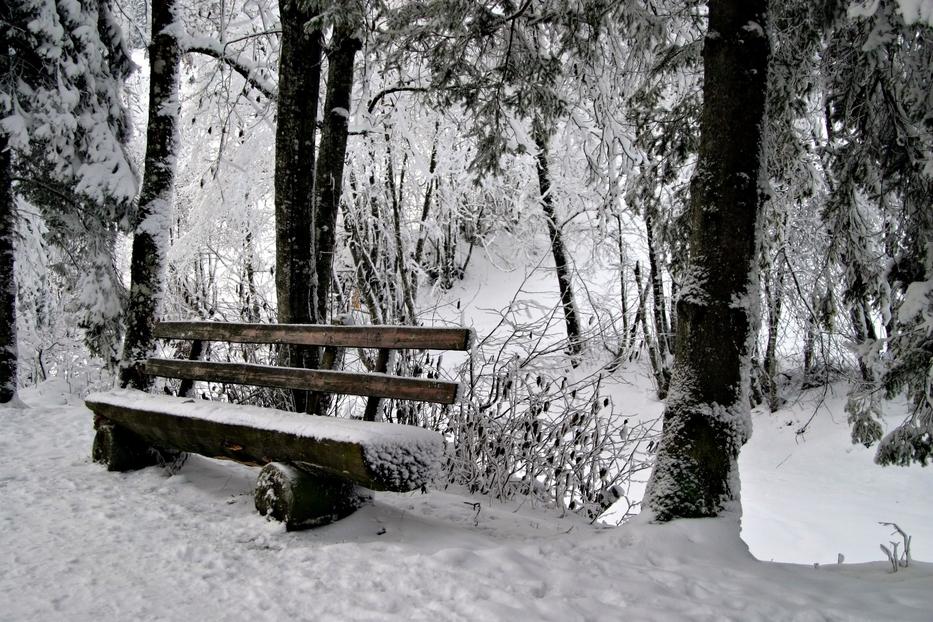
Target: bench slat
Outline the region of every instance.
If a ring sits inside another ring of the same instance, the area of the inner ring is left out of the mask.
[[[314,370],[286,367],[276,367],[248,364],[151,358],[146,361],[145,370],[147,374],[164,377],[281,388],[310,390],[339,394],[369,396],[450,404],[456,402],[458,384],[453,382],[395,376],[385,374]]]
[[[443,451],[443,439],[438,433],[416,427],[300,414],[265,408],[166,396],[156,396],[133,390],[116,390],[88,395],[86,404],[95,414],[131,431],[153,445],[249,463],[262,464],[274,461],[305,462],[375,490],[408,491],[417,489],[429,482],[435,473]]]
[[[155,337],[165,339],[184,339],[241,343],[262,343],[324,346],[401,349],[466,350],[470,348],[473,334],[470,329],[396,326],[352,326],[289,324],[224,323],[203,321],[191,322],[168,321],[156,324],[154,331]]]

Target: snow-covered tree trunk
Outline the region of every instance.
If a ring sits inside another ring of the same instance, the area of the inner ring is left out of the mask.
[[[15,209],[12,185],[12,158],[8,136],[4,130],[0,127],[0,403],[10,402],[16,396],[17,370],[16,316],[15,300],[16,296],[16,287],[14,277],[14,251]],[[0,25],[0,77],[5,91],[11,72],[11,59],[6,27]],[[4,103],[0,101],[0,113],[6,113]]]
[[[275,164],[275,198],[276,261],[275,278],[278,321],[282,323],[321,323],[313,297],[314,261],[313,248],[313,203],[315,160],[315,141],[320,84],[322,37],[321,29],[307,30],[306,23],[318,14],[300,0],[280,0],[279,7],[282,32],[281,42],[277,107]],[[293,346],[283,353],[283,363],[293,367],[316,367],[318,349]],[[307,391],[293,391],[295,409],[300,412],[306,409]]]
[[[306,23],[317,15],[298,0],[281,0],[280,5],[280,19],[282,28],[277,107],[275,169],[276,265],[275,279],[279,323],[313,323],[321,321],[312,300],[313,255],[312,250],[313,193],[315,162],[315,139],[320,83],[320,69],[322,46],[320,29],[307,32]],[[290,364],[301,367],[303,361],[295,359],[296,351]]]
[[[313,226],[315,263],[314,276],[311,280],[313,294],[311,299],[316,306],[316,314],[320,321],[325,321],[333,268],[336,234],[336,224],[341,194],[348,133],[348,120],[353,81],[355,55],[362,45],[354,35],[353,25],[339,22],[335,27],[328,57],[328,74],[321,141],[315,176]]]
[[[361,47],[360,41],[355,38],[352,26],[346,23],[338,23],[334,28],[328,59],[328,73],[324,111],[324,120],[315,176],[313,222],[314,252],[314,272],[311,279],[312,291],[311,299],[316,308],[315,314],[320,322],[326,321],[330,285],[333,278],[333,264],[336,240],[336,230],[343,180],[344,165],[348,135],[348,119],[353,83],[355,54]],[[307,411],[321,415],[326,414],[332,400],[329,394],[312,394],[309,398]],[[313,361],[317,367],[321,354],[316,354]]]
[[[763,197],[760,184],[764,151],[765,103],[769,49],[767,30],[767,0],[709,0],[709,30],[704,43],[704,96],[699,157],[691,188],[689,262],[678,305],[678,329],[671,389],[664,415],[663,437],[645,498],[657,520],[718,515],[723,509],[738,508],[739,492],[737,456],[751,429],[747,392],[749,360],[757,304],[756,261],[758,218]]]
[[[659,399],[666,399],[669,389],[671,372],[670,368],[669,355],[671,351],[670,328],[665,309],[663,282],[659,263],[659,255],[655,238],[655,226],[656,208],[650,205],[645,212],[646,237],[649,265],[649,278],[652,294],[652,314],[654,322],[655,339],[652,341],[647,331],[645,335],[657,387],[657,394]]]
[[[569,262],[561,228],[561,223],[558,219],[553,201],[548,163],[548,140],[543,131],[537,130],[535,134],[536,152],[536,169],[538,178],[541,203],[548,229],[555,266],[561,303],[564,316],[569,345],[569,352],[573,358],[580,353],[582,346],[579,323],[573,293],[571,267]]]
[[[7,135],[0,130],[0,403],[10,402],[16,396],[17,370],[16,316],[15,302],[16,296],[16,285],[14,279],[14,233],[15,229],[14,198],[12,187],[12,161]],[[5,76],[8,72],[9,57],[6,52],[5,36],[0,41],[0,48],[3,52],[3,58],[0,62],[0,74]]]
[[[137,363],[148,356],[153,347],[153,329],[162,293],[165,256],[171,223],[178,138],[179,88],[179,51],[176,0],[154,0],[152,4],[152,42],[149,49],[150,67],[149,111],[144,176],[135,218],[131,262],[131,281],[126,330],[120,377],[121,385],[142,389],[148,388],[150,381]]]

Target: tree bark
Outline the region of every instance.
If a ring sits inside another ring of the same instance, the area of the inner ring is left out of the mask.
[[[688,267],[678,304],[678,332],[671,391],[665,411],[662,439],[646,496],[647,506],[661,522],[675,518],[715,516],[725,510],[738,509],[739,497],[737,457],[751,430],[748,397],[749,346],[757,294],[755,269],[758,218],[763,200],[759,186],[764,158],[765,98],[769,52],[767,29],[767,0],[709,0],[709,29],[704,44],[704,101],[701,122],[701,138],[697,168],[692,181]]]
[[[776,276],[770,273],[766,275],[765,288],[765,294],[767,307],[768,329],[768,336],[765,351],[763,366],[767,381],[769,411],[774,412],[781,407],[776,378],[778,367],[776,352],[779,330],[782,312],[784,276],[782,268],[778,268]]]
[[[6,134],[0,131],[0,403],[7,403],[14,399],[16,394],[17,376],[16,307],[16,286],[14,276],[14,249],[15,209],[12,185],[12,159]],[[9,57],[6,53],[7,46],[4,40],[0,38],[0,48],[3,52],[0,68],[0,75],[6,75],[8,71]]]
[[[548,228],[558,281],[559,293],[564,316],[569,344],[568,352],[575,359],[582,349],[579,323],[573,296],[571,272],[563,237],[554,207],[547,159],[548,153],[548,141],[541,131],[535,131],[535,140],[537,149],[536,164],[541,202]]]
[[[275,164],[276,282],[278,321],[282,323],[320,323],[311,300],[313,268],[312,237],[316,118],[320,86],[321,31],[306,32],[305,24],[316,15],[297,0],[282,0],[279,5],[282,28],[277,107],[276,150]]]
[[[273,462],[263,468],[257,481],[254,497],[256,509],[261,514],[284,523],[287,531],[293,531],[326,525],[349,515],[361,507],[372,502],[372,493],[348,480],[306,464],[301,465]]]
[[[620,353],[624,355],[628,347],[629,321],[629,312],[627,296],[627,290],[624,272],[627,253],[623,233],[621,218],[617,213],[615,216],[617,227],[616,238],[619,254],[619,269],[620,291],[620,298],[622,310],[623,337],[620,343]],[[636,283],[636,291],[639,289]]]
[[[438,140],[439,122],[435,122],[435,137],[432,143],[431,154],[429,162],[428,176],[419,224],[419,229],[414,256],[414,264],[419,270],[422,270],[422,262],[424,247],[424,243],[427,236],[426,226],[429,215],[432,202],[434,188],[436,184],[435,175],[437,163],[437,146]],[[416,278],[415,284],[416,292],[418,283]]]
[[[653,302],[652,311],[659,350],[665,358],[672,350],[670,335],[670,325],[667,317],[663,283],[663,278],[659,261],[654,228],[655,219],[653,213],[648,213],[645,218],[650,276]]]
[[[137,212],[135,217],[131,261],[131,282],[127,314],[127,323],[120,375],[120,385],[146,390],[151,382],[138,364],[152,352],[154,340],[152,333],[163,291],[165,255],[171,225],[178,132],[177,125],[180,101],[178,97],[180,48],[173,28],[176,18],[176,0],[155,0],[152,4],[152,26],[153,38],[150,48],[150,85],[145,168]]]
[[[322,34],[318,28],[308,33],[304,25],[318,14],[299,0],[280,0],[280,19],[282,27],[277,105],[275,172],[276,271],[275,276],[278,321],[282,323],[322,323],[312,299],[313,292],[314,258],[312,250],[313,204],[315,157],[315,139],[320,85]],[[282,350],[282,363],[294,367],[315,367],[319,349],[293,346]],[[296,411],[305,411],[307,403],[306,391],[293,391]]]
[[[671,347],[669,338],[670,328],[666,316],[662,277],[658,260],[655,240],[653,208],[649,208],[645,216],[646,234],[649,264],[649,277],[652,293],[652,315],[654,322],[655,342],[656,350],[651,353],[657,386],[657,394],[659,399],[665,399],[668,395],[671,374],[669,358]],[[646,340],[651,341],[646,329]]]
[[[348,121],[353,82],[353,69],[356,52],[362,47],[360,41],[354,37],[352,26],[342,23],[335,26],[328,62],[327,90],[324,111],[324,123],[315,176],[313,226],[315,256],[312,300],[316,306],[316,313],[320,323],[324,323],[328,306],[329,289],[333,273],[333,264],[336,236],[336,224],[341,194],[348,133]]]

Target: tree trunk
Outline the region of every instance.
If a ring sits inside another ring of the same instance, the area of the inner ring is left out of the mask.
[[[14,276],[14,243],[15,213],[14,196],[12,186],[12,159],[6,134],[0,131],[0,404],[9,402],[16,397],[17,372],[16,311],[15,305],[16,295],[16,286]],[[9,57],[6,53],[6,45],[4,40],[0,38],[0,48],[3,52],[0,68],[0,75],[7,75],[8,71]]]
[[[656,351],[651,355],[656,361],[654,368],[657,386],[657,394],[659,399],[665,399],[668,394],[671,376],[669,359],[671,350],[669,338],[670,327],[666,316],[662,277],[660,270],[655,242],[653,208],[649,208],[645,216],[649,265],[649,276],[652,293],[652,313],[654,325]],[[646,329],[646,340],[648,338]]]
[[[627,295],[627,290],[624,273],[624,268],[627,255],[623,233],[621,218],[617,213],[615,217],[617,228],[616,242],[617,242],[619,254],[619,267],[620,295],[622,311],[622,318],[623,328],[622,333],[623,337],[620,343],[620,353],[624,355],[628,344],[629,322],[629,313]]]
[[[260,299],[255,280],[255,267],[256,257],[254,240],[251,232],[247,231],[245,238],[244,276],[245,282],[245,288],[241,313],[242,318],[247,322],[258,323],[261,317],[260,306]]]
[[[15,202],[13,190],[12,156],[7,134],[0,127],[0,404],[11,402],[16,397],[17,379],[16,300],[16,288],[14,268]],[[11,59],[6,27],[0,27],[0,77],[6,79],[11,73]]]
[[[438,140],[439,122],[435,122],[435,136],[432,146],[428,172],[428,179],[426,187],[419,225],[418,239],[417,239],[414,257],[414,264],[420,272],[422,269],[422,262],[424,247],[424,243],[427,236],[427,222],[430,212],[432,201],[434,188],[436,184],[435,174],[437,163],[437,146]],[[415,289],[417,293],[418,281],[416,278],[415,283]]]
[[[667,316],[662,274],[658,256],[654,226],[655,221],[654,214],[648,213],[645,219],[646,226],[649,266],[653,302],[652,311],[660,352],[666,357],[672,350],[670,335],[670,326]]]
[[[284,523],[287,532],[326,525],[349,515],[361,507],[372,502],[372,493],[353,482],[306,464],[302,465],[273,462],[263,468],[258,479],[254,496],[256,509],[261,514]]]
[[[154,339],[152,332],[163,290],[165,254],[171,227],[178,132],[177,124],[180,103],[178,98],[180,48],[173,28],[176,18],[176,0],[155,0],[152,5],[152,42],[150,46],[150,91],[144,176],[134,226],[131,262],[131,282],[127,314],[127,325],[120,374],[120,385],[146,390],[151,382],[138,364],[152,352]]]
[[[714,516],[725,510],[738,510],[739,497],[737,457],[751,430],[748,396],[749,354],[757,286],[755,273],[758,217],[763,200],[759,187],[764,157],[765,98],[769,52],[767,29],[767,0],[709,0],[709,29],[704,44],[704,95],[698,163],[691,187],[689,261],[678,304],[677,341],[671,391],[665,412],[662,439],[646,495],[647,506],[660,521],[684,517]]]
[[[784,274],[783,268],[779,268],[777,275],[767,274],[765,284],[765,294],[767,307],[768,335],[763,364],[767,382],[769,411],[774,412],[779,409],[781,405],[778,393],[776,378],[778,368],[776,354],[778,335],[782,313]]]
[[[332,278],[336,235],[336,224],[341,195],[348,130],[348,121],[353,82],[353,70],[355,54],[361,47],[360,41],[354,37],[352,26],[342,23],[335,26],[328,62],[327,90],[324,111],[324,122],[315,176],[313,226],[315,262],[312,283],[312,299],[316,307],[316,315],[320,323],[324,322],[328,306],[329,289]]]
[[[646,347],[650,347],[650,336],[644,327],[646,314],[646,302],[647,292],[650,284],[642,285],[641,270],[640,262],[636,262],[634,269],[634,278],[636,287],[637,299],[636,315],[631,326],[630,332],[629,347],[633,351],[633,356],[638,352],[638,348],[636,348],[638,327],[642,325],[644,334],[644,342]]]
[[[874,372],[866,361],[863,353],[865,344],[877,341],[877,335],[871,320],[871,311],[870,306],[862,297],[851,303],[850,316],[854,332],[855,342],[860,350],[857,356],[861,377],[864,382],[869,383],[874,381]]]
[[[314,259],[312,249],[313,193],[315,162],[315,140],[320,83],[322,37],[319,29],[307,32],[305,25],[318,14],[298,0],[280,0],[280,19],[282,28],[277,106],[275,173],[276,270],[275,275],[278,322],[283,323],[321,323],[311,298]],[[316,365],[317,348],[293,347],[282,349],[282,363],[294,367],[312,367]],[[306,391],[293,391],[296,411],[305,411],[307,402]]]
[[[280,18],[282,29],[277,107],[275,170],[276,264],[275,277],[279,323],[317,323],[319,319],[311,301],[313,266],[312,237],[316,118],[320,86],[321,30],[306,32],[305,23],[317,15],[297,0],[281,0],[280,5]]]
[[[548,155],[548,141],[541,131],[535,131],[535,140],[537,149],[536,164],[542,208],[544,212],[550,238],[557,276],[560,298],[564,314],[569,345],[568,350],[576,367],[576,358],[582,348],[579,324],[573,295],[571,273],[560,225],[554,207],[547,159]]]

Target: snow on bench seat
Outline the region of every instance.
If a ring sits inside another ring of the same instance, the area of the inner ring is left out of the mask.
[[[154,445],[216,457],[226,457],[242,462],[263,464],[274,461],[287,462],[305,462],[375,490],[408,491],[420,488],[433,479],[443,451],[443,439],[438,433],[418,427],[311,415],[260,407],[178,397],[154,395],[131,389],[121,389],[89,395],[84,402],[95,414],[131,431]]]

